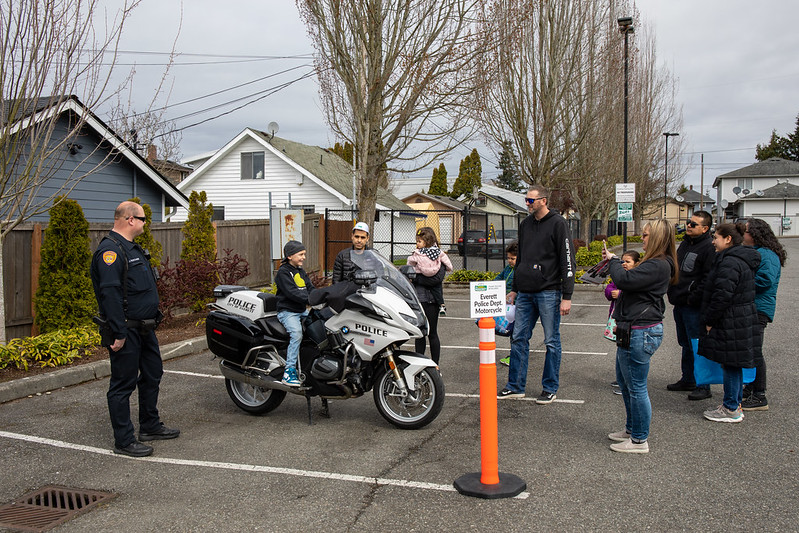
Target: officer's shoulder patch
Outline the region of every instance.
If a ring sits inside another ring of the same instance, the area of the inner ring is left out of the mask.
[[[117,253],[113,251],[105,251],[102,256],[103,260],[106,264],[110,266],[111,265],[116,261],[117,257]]]

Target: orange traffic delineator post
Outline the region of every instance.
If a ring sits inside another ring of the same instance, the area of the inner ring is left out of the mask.
[[[481,472],[465,474],[454,481],[454,486],[461,494],[488,499],[508,498],[516,496],[526,489],[526,483],[515,475],[499,472],[498,465],[498,426],[496,361],[495,322],[492,317],[484,317],[478,320],[479,334],[480,366],[479,372],[480,388],[481,446]]]

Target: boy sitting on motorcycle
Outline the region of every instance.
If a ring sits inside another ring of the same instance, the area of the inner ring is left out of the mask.
[[[285,368],[282,383],[290,386],[297,387],[301,385],[297,369],[299,350],[302,339],[302,318],[308,315],[309,294],[315,289],[306,272],[301,268],[306,256],[306,248],[301,242],[292,240],[286,243],[283,252],[284,257],[275,278],[275,283],[277,287],[277,317],[288,333],[290,337]]]

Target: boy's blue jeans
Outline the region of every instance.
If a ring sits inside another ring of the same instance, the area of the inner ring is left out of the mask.
[[[304,317],[308,315],[309,311],[307,310],[301,313],[288,311],[279,311],[276,316],[289,334],[290,340],[287,351],[286,368],[296,368],[299,354],[299,349],[301,344],[303,331],[301,322]]]

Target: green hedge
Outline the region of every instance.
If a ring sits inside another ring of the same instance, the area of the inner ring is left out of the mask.
[[[498,272],[459,269],[452,272],[444,281],[455,283],[467,283],[473,281],[488,281],[493,280],[498,276]]]
[[[41,367],[55,367],[69,364],[79,357],[88,349],[100,344],[100,335],[95,325],[65,330],[58,330],[33,337],[28,337],[13,339],[5,345],[0,345],[0,370],[11,366],[17,369],[27,370],[32,364]]]

